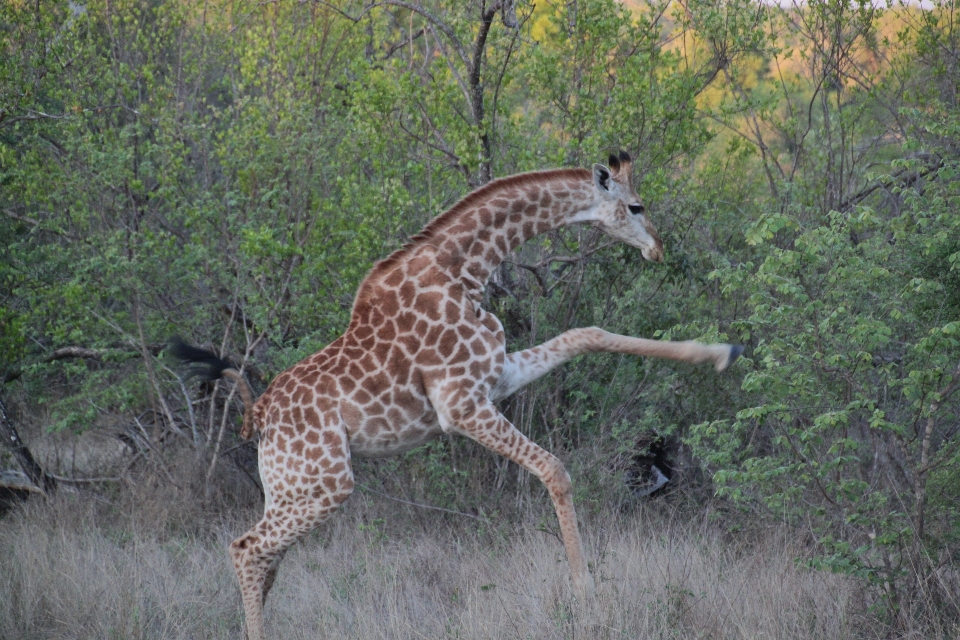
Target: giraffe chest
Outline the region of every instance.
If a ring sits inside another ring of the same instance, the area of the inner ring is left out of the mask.
[[[494,386],[502,368],[504,347],[502,329],[496,318],[480,310],[470,309],[475,322],[440,323],[418,327],[416,321],[411,331],[399,333],[385,360],[361,378],[357,385],[353,387],[354,375],[341,383],[340,411],[353,454],[364,457],[376,457],[396,454],[416,447],[440,435],[443,431],[431,401],[431,391],[445,385],[456,385],[465,393],[487,394]]]

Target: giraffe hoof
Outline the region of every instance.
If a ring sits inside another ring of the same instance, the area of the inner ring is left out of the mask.
[[[574,582],[575,593],[580,601],[585,604],[589,604],[595,601],[596,597],[596,589],[595,582],[591,574],[587,573],[585,576]]]
[[[733,362],[737,360],[744,351],[744,347],[741,345],[730,345],[730,350],[725,360],[717,365],[716,369],[719,372],[726,370]]]

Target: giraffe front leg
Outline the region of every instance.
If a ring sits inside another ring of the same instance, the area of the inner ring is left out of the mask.
[[[587,353],[600,352],[613,352],[648,357],[654,357],[692,363],[713,362],[717,371],[724,371],[743,351],[743,346],[724,344],[705,344],[693,341],[676,342],[652,340],[618,335],[593,327],[569,330],[539,346],[506,355],[502,375],[489,395],[494,402],[501,400],[573,358]]]
[[[462,400],[452,407],[442,399],[433,402],[444,431],[454,431],[469,437],[491,450],[521,465],[540,479],[547,488],[553,502],[558,519],[562,538],[568,559],[574,588],[580,598],[588,602],[594,600],[596,589],[585,558],[572,497],[572,485],[570,477],[561,461],[522,434],[500,413],[488,398]]]
[[[722,343],[706,344],[695,341],[660,341],[619,335],[596,329],[603,334],[603,347],[599,350],[603,351],[666,359],[694,364],[708,362],[713,363],[717,373],[725,370],[743,353],[743,346]]]

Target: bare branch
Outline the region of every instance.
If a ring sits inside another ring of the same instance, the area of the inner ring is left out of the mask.
[[[481,521],[486,521],[487,519],[470,514],[440,507],[413,502],[394,497],[388,495],[374,490],[362,484],[355,485],[364,491],[380,496],[393,501],[412,506],[425,509],[434,510],[465,517]]]
[[[425,18],[438,29],[443,32],[454,48],[463,63],[469,68],[470,64],[470,59],[461,41],[460,41],[452,27],[438,18],[418,4],[402,1],[404,0],[385,0],[372,6],[385,5],[390,5],[405,8],[418,14]]]

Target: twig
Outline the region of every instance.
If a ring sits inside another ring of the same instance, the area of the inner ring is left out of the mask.
[[[157,453],[153,458],[158,464],[163,471],[170,483],[175,487],[180,488],[166,464],[153,445],[152,440],[147,433],[145,428],[138,417],[134,415],[134,421],[146,439],[148,450]],[[133,463],[136,459],[135,457],[128,466],[127,469],[131,468]]]
[[[252,440],[247,440],[240,443],[223,451],[221,455],[226,455],[231,453],[235,451],[247,447],[252,447],[256,443]]]
[[[53,478],[60,482],[75,484],[109,482],[117,482],[123,479],[120,477],[83,478],[74,478],[61,476],[54,474],[47,474]]]
[[[357,483],[356,487],[366,491],[393,501],[408,505],[447,513],[466,517],[483,522],[489,522],[486,518],[480,517],[465,513],[453,510],[409,501],[394,497],[374,490],[362,484]]]
[[[201,444],[196,419],[193,407],[193,403],[188,391],[181,377],[168,367],[161,362],[159,363],[161,368],[171,374],[177,381],[186,403],[190,420],[190,424],[195,448],[200,452]]]
[[[523,637],[516,623],[513,619],[506,607],[504,602],[502,598],[498,592],[497,597],[503,609],[515,631],[517,638]],[[513,595],[519,595],[518,593]]]

